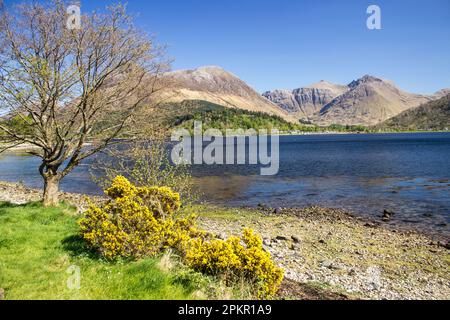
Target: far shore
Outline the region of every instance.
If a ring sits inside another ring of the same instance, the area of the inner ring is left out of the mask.
[[[282,136],[312,136],[335,135],[361,135],[384,134],[410,134],[425,133],[423,134],[432,133],[449,133],[450,131],[446,131],[442,130],[443,131],[404,131],[392,132],[388,131],[378,132],[349,132],[335,131],[313,132],[281,132],[277,135]],[[39,150],[39,147],[29,143],[23,143],[7,149],[5,152],[23,152],[25,153],[31,151]],[[0,150],[8,146],[8,145],[0,141]],[[85,147],[91,145],[91,143],[85,143]],[[124,141],[130,141],[130,139],[124,139]]]

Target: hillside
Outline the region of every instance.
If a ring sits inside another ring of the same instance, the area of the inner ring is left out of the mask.
[[[315,126],[304,126],[289,122],[278,116],[272,115],[262,112],[257,112],[240,109],[226,107],[206,101],[198,100],[186,100],[179,103],[170,103],[165,106],[171,109],[180,111],[168,120],[168,125],[174,127],[182,127],[190,130],[193,129],[194,121],[201,121],[204,129],[214,128],[223,131],[227,129],[262,129],[270,129],[275,128],[283,132],[296,130],[307,131],[315,131]]]
[[[273,127],[283,133],[290,133],[307,132],[311,133],[318,132],[354,132],[358,133],[365,132],[369,132],[369,128],[362,126],[340,125],[333,125],[320,127],[316,125],[306,124],[296,124],[286,121],[280,117],[271,115],[261,112],[255,112],[239,109],[230,108],[204,101],[198,100],[188,100],[178,103],[166,103],[163,108],[177,111],[172,113],[172,115],[166,119],[166,125],[173,128],[178,127],[185,128],[192,131],[194,125],[194,121],[201,121],[204,130],[211,128],[218,129],[223,132],[227,129],[254,129],[258,130],[263,129],[271,130]]]
[[[376,127],[377,129],[384,130],[421,130],[448,130],[450,127],[450,94],[438,100],[432,101],[415,108],[406,111],[384,122]]]
[[[165,75],[165,79],[169,84],[160,94],[160,99],[169,102],[181,102],[187,100],[202,100],[232,108],[241,109],[256,112],[261,112],[278,116],[290,122],[298,121],[291,115],[261,95],[236,76],[219,67],[203,67],[193,70],[181,70],[170,72]]]

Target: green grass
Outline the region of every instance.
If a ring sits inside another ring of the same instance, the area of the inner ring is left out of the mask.
[[[177,299],[207,298],[203,293],[211,284],[211,279],[188,270],[180,266],[168,269],[161,266],[161,257],[132,262],[111,263],[103,260],[95,254],[87,250],[78,235],[77,217],[71,207],[64,205],[53,208],[43,208],[38,202],[20,206],[0,202],[0,288],[4,289],[6,299],[148,299]],[[67,282],[72,275],[67,270],[72,266],[79,266],[81,278],[79,289],[68,289]]]

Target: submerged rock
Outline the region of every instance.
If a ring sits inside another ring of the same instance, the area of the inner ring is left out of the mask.
[[[393,215],[395,215],[395,213],[391,211],[385,210],[384,209],[382,216],[382,220],[386,222],[390,220]]]
[[[276,214],[281,214],[283,209],[281,207],[277,207],[279,208],[274,209],[273,213]]]

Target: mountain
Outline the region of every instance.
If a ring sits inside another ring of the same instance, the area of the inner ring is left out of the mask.
[[[295,89],[291,91],[289,90],[280,90],[268,91],[262,94],[264,97],[276,104],[284,110],[298,118],[310,116],[321,110],[322,107],[332,101],[336,97],[342,94],[349,89],[345,86],[339,85],[323,80],[318,83],[302,88]]]
[[[321,126],[328,126],[333,124],[344,125],[362,125],[367,126],[374,125],[395,116],[404,111],[422,104],[442,97],[450,93],[450,89],[445,89],[429,96],[410,93],[400,90],[393,82],[368,75],[353,81],[346,86],[331,83],[323,80],[315,84],[306,87],[293,90],[276,90],[263,93],[265,97],[298,119],[302,119]]]
[[[339,124],[346,125],[373,125],[395,116],[401,112],[432,100],[432,97],[405,92],[397,88],[392,82],[380,79],[369,75],[366,75],[361,78],[353,81],[347,86],[348,90],[334,99],[323,107],[319,112],[314,115],[311,119],[314,123],[321,125]]]
[[[448,89],[443,89],[435,93],[432,97],[435,99],[439,99],[444,97],[450,94],[450,88],[446,88]]]
[[[418,107],[407,110],[375,127],[382,130],[386,129],[397,130],[449,130],[450,126],[450,89],[448,95],[447,95],[437,100],[429,102]]]
[[[164,101],[169,102],[180,102],[188,100],[201,100],[232,108],[242,109],[254,112],[261,112],[277,116],[291,122],[297,122],[296,118],[259,94],[243,81],[236,76],[219,67],[212,66],[210,67],[203,67],[193,70],[180,70],[167,73],[164,77],[168,84],[167,88],[163,90],[160,94]]]

